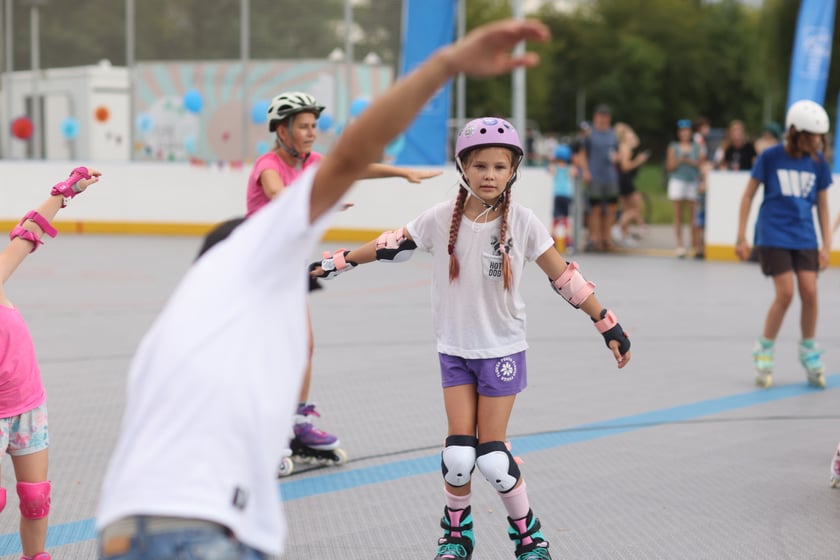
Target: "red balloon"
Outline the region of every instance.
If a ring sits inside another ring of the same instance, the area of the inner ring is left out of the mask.
[[[110,113],[107,107],[103,106],[98,106],[94,112],[94,116],[97,122],[105,122],[109,119]]]
[[[30,139],[34,131],[33,123],[28,117],[22,116],[12,121],[11,126],[11,132],[14,137],[20,140],[26,140]]]

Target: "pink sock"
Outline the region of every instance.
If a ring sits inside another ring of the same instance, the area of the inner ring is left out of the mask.
[[[464,509],[470,505],[471,492],[463,496],[459,496],[452,493],[447,489],[445,487],[445,499],[447,507],[452,510],[460,510]]]
[[[518,487],[506,493],[499,493],[508,515],[511,519],[516,520],[526,517],[530,509],[529,501],[526,490],[526,485],[524,479]]]

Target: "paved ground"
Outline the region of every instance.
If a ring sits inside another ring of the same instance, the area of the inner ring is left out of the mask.
[[[754,264],[704,262],[657,256],[671,246],[667,228],[657,247],[651,238],[645,251],[629,254],[581,254],[576,257],[585,275],[597,283],[598,296],[616,312],[633,340],[633,360],[619,372],[591,323],[554,294],[535,266],[528,269],[523,287],[529,307],[529,387],[518,400],[509,431],[514,453],[521,456],[534,510],[542,520],[554,559],[840,559],[840,491],[828,488],[829,458],[840,437],[838,346],[840,342],[840,272],[832,268],[821,277],[820,339],[827,349],[829,388],[823,392],[808,388],[796,359],[798,304],[793,304],[779,340],[775,389],[755,390],[749,354],[773,290]],[[335,280],[312,298],[316,351],[313,396],[323,414],[320,426],[339,435],[351,460],[346,466],[293,476],[278,483],[291,529],[286,559],[431,559],[443,505],[439,453],[445,430],[429,306],[429,256],[419,255],[403,266],[369,265]],[[51,411],[53,504],[49,545],[56,559],[94,558],[93,516],[99,485],[120,422],[125,374],[136,345],[194,255],[197,239],[64,235],[50,242],[21,268],[6,288],[29,322],[40,356]],[[501,502],[477,475],[473,503],[478,543],[474,560],[512,559]],[[17,500],[12,489],[6,511],[0,517],[0,558],[18,558]],[[9,459],[2,459],[2,485],[14,489]]]

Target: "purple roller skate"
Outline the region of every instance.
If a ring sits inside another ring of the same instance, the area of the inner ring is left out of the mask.
[[[345,463],[347,459],[346,453],[339,448],[340,443],[337,437],[315,427],[309,417],[320,417],[313,404],[303,403],[299,405],[295,418],[294,437],[290,444],[293,458],[304,461],[325,464],[332,464],[339,465]]]

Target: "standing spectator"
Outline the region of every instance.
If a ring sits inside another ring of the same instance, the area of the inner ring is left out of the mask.
[[[630,246],[636,242],[629,229],[633,223],[638,231],[647,227],[643,218],[643,200],[635,185],[635,179],[639,169],[650,158],[650,150],[636,152],[640,142],[638,136],[632,128],[626,123],[616,123],[614,129],[618,142],[618,178],[621,212],[618,225],[613,226],[613,240]]]
[[[696,117],[692,125],[693,133],[693,141],[701,145],[704,152],[707,156],[701,163],[697,196],[695,204],[694,222],[695,234],[694,238],[695,246],[694,258],[700,260],[705,259],[705,234],[707,178],[713,167],[713,163],[707,159],[711,148],[709,144],[710,124],[707,117]]]
[[[573,242],[569,220],[574,190],[573,185],[573,180],[576,174],[576,169],[571,165],[572,157],[572,149],[566,144],[561,144],[556,147],[547,171],[553,178],[554,189],[553,220],[552,234],[556,245],[564,252],[573,246]]]
[[[740,120],[732,120],[729,125],[726,134],[722,143],[715,155],[715,166],[717,169],[734,171],[743,170],[749,171],[752,167],[757,155],[755,147],[753,143],[747,136],[743,122]]]
[[[583,143],[580,160],[584,182],[588,184],[590,208],[589,217],[589,247],[596,251],[607,251],[612,249],[611,230],[615,222],[616,208],[619,196],[618,179],[616,164],[618,160],[618,140],[611,124],[611,110],[607,104],[599,104],[594,111],[592,127],[588,137]]]
[[[806,372],[808,383],[819,388],[825,388],[824,367],[821,356],[824,350],[815,341],[818,312],[817,276],[819,271],[827,268],[832,238],[829,221],[828,190],[832,183],[832,173],[821,151],[822,139],[829,129],[828,115],[818,103],[801,99],[790,106],[786,118],[787,133],[784,144],[769,148],[763,152],[752,172],[741,199],[735,252],[742,261],[749,257],[750,249],[746,234],[746,226],[753,199],[759,188],[763,185],[763,197],[756,224],[754,242],[763,275],[772,278],[775,295],[766,315],[762,334],[756,342],[753,353],[754,364],[757,371],[756,384],[761,387],[771,387],[775,341],[782,326],[785,315],[797,291],[801,300],[799,358]],[[814,209],[819,221],[819,238],[815,228]]]
[[[690,226],[693,247],[697,247],[697,230],[694,224],[694,219],[696,208],[697,191],[700,179],[700,170],[706,158],[704,147],[692,139],[692,122],[687,119],[682,119],[677,122],[677,140],[670,143],[667,151],[666,166],[669,173],[668,186],[668,198],[673,202],[676,249],[676,256],[683,259],[686,255],[686,251],[683,241],[683,230],[684,210],[688,211],[688,217],[686,221]]]

